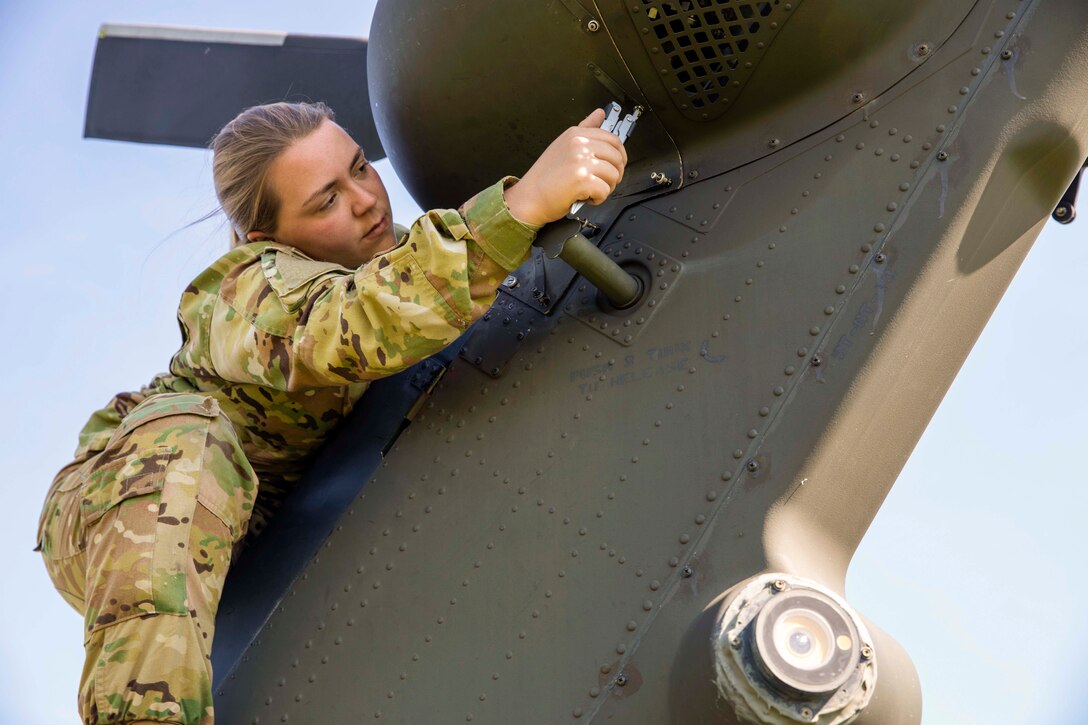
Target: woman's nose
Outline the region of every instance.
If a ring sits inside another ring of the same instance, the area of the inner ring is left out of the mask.
[[[372,208],[376,202],[377,196],[359,184],[353,185],[352,202],[352,211],[357,216],[362,216]]]

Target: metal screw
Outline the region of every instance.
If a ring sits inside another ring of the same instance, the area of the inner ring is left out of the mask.
[[[508,275],[503,282],[503,286],[507,288],[516,288],[519,283],[517,278],[512,275]]]
[[[699,174],[700,173],[696,170],[691,170],[693,171],[688,172],[688,178],[690,179],[694,179],[698,178]]]
[[[655,183],[661,186],[672,186],[672,180],[663,173],[659,172],[652,172],[650,176],[651,180]]]
[[[616,685],[620,687],[624,687],[628,681],[628,676],[624,673],[620,673],[615,680]]]
[[[999,56],[1004,60],[1010,60],[1013,56],[1013,51],[1006,49]]]
[[[781,579],[775,579],[771,584],[772,589],[777,592],[785,591],[788,585],[786,581]]]
[[[860,103],[865,100],[865,94],[861,92],[855,92],[852,96],[853,103]]]
[[[759,468],[759,463],[754,460],[750,460],[747,464],[747,470],[752,473],[758,472]]]
[[[945,151],[940,151],[937,155],[937,159],[940,161],[946,161],[949,157],[948,153]]]
[[[738,636],[734,636],[730,638],[730,645],[735,649],[739,649],[742,643],[740,638]]]
[[[874,652],[871,646],[866,644],[860,648],[860,652],[862,659],[866,660],[870,660],[873,656]]]
[[[813,713],[812,709],[806,706],[806,707],[801,708],[800,713],[801,717],[807,720],[813,718]]]
[[[587,21],[585,25],[585,29],[589,32],[594,33],[600,30],[600,22],[596,19],[592,18]]]
[[[819,367],[822,363],[822,359],[819,354],[815,354],[812,358],[812,365],[815,367]]]
[[[781,144],[780,139],[776,138],[771,138],[768,142],[768,147],[773,149],[778,148]]]
[[[916,53],[919,57],[923,57],[927,56],[930,52],[930,48],[928,44],[923,43],[916,47]]]
[[[1064,205],[1059,205],[1055,210],[1054,214],[1058,219],[1065,218],[1068,214],[1068,208]]]
[[[690,578],[694,573],[694,569],[690,566],[685,566],[682,570],[682,576],[686,578]]]
[[[882,253],[878,253],[874,258],[875,262],[879,264],[884,263],[887,259],[886,254]]]

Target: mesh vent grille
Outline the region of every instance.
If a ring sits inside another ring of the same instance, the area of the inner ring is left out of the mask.
[[[722,115],[736,98],[781,26],[801,0],[637,0],[630,0],[634,20],[649,54],[678,108],[692,120],[709,120]]]

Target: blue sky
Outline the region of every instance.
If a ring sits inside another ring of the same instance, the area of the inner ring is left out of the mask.
[[[104,21],[175,24],[366,36],[373,2],[130,2],[100,2],[0,3],[0,135],[5,147],[0,193],[7,222],[2,249],[5,347],[0,388],[9,413],[1,418],[0,470],[7,471],[8,523],[0,532],[15,595],[0,600],[0,723],[76,723],[75,693],[82,661],[80,619],[53,591],[40,561],[31,550],[42,497],[56,469],[68,460],[85,417],[118,391],[136,388],[166,366],[179,341],[174,310],[182,287],[226,247],[227,229],[215,221],[185,228],[215,206],[206,152],[81,139],[83,114],[97,28]],[[1088,394],[1081,383],[1080,364],[1088,355],[1088,316],[1082,270],[1088,269],[1088,202],[1084,220],[1069,227],[1048,226],[970,356],[857,553],[848,580],[847,596],[857,608],[903,643],[920,670],[925,701],[925,723],[1088,722],[1084,707],[1070,696],[1082,690],[1088,629],[1082,613],[1088,587],[1080,577],[1087,540],[1088,476],[1081,456],[1088,447]],[[418,212],[383,161],[380,165],[402,224]]]

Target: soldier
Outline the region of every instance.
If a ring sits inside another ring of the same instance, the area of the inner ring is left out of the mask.
[[[563,217],[574,201],[603,202],[622,177],[627,155],[617,137],[598,128],[605,115],[599,110],[557,137],[520,180],[508,176],[453,210],[431,210],[400,234],[392,223],[388,195],[375,170],[324,104],[274,104],[249,108],[225,126],[212,143],[215,189],[232,229],[233,247],[184,289],[178,314],[183,341],[168,370],[138,392],[121,393],[92,416],[80,434],[75,458],[55,477],[42,513],[37,540],[51,578],[65,600],[84,615],[86,656],[78,704],[84,723],[124,722],[205,725],[213,723],[211,652],[215,616],[226,573],[243,537],[256,536],[302,473],[309,458],[374,380],[404,369],[448,345],[489,308],[500,280],[523,262],[540,225]]]

